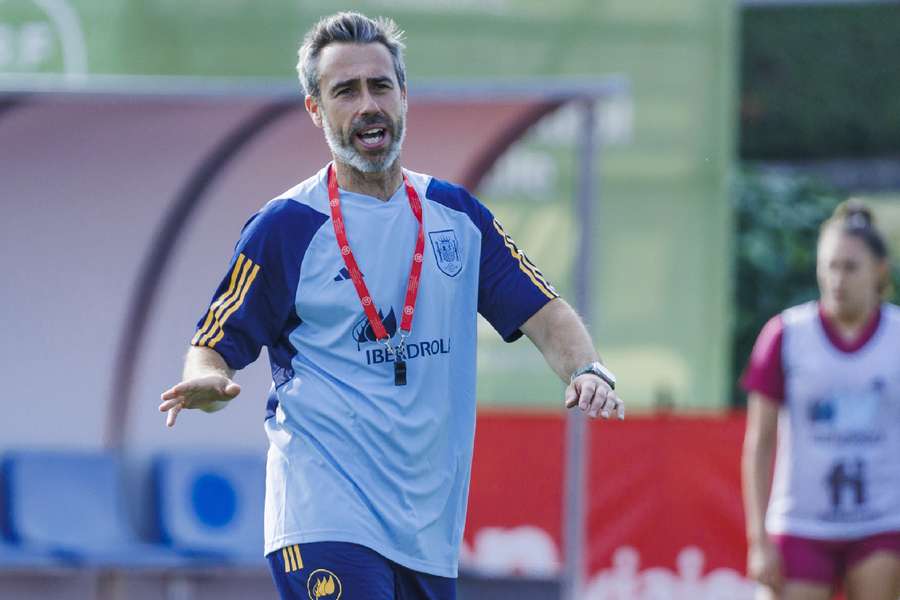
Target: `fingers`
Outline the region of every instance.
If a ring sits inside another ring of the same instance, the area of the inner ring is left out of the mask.
[[[781,573],[780,565],[777,561],[768,565],[764,571],[761,578],[761,583],[769,587],[776,592],[780,592],[783,583]]]
[[[590,413],[595,394],[597,390],[597,383],[595,378],[586,378],[581,383],[579,391],[578,405],[581,410]]]
[[[183,406],[179,404],[180,405],[175,406],[168,411],[166,423],[167,427],[171,428],[175,425],[178,414],[182,410]]]
[[[211,402],[228,401],[238,396],[242,388],[237,384],[224,376],[213,375],[183,381],[162,393],[160,397],[162,402],[159,407],[160,411],[167,412],[177,405],[181,405],[181,408],[194,408]]]
[[[158,407],[160,412],[167,412],[173,408],[177,406],[183,406],[186,401],[184,397],[179,396],[168,399],[164,399]]]
[[[239,395],[241,387],[226,377],[212,375],[193,379],[181,382],[161,394],[161,402],[158,407],[159,411],[167,413],[166,424],[169,428],[175,425],[179,413],[186,408],[203,408],[217,402],[229,401]]]
[[[779,574],[771,569],[766,569],[755,577],[756,581],[776,592],[779,592],[781,588],[781,582]]]
[[[780,557],[777,550],[774,547],[766,545],[752,545],[748,551],[748,566],[747,570],[750,578],[769,588],[776,593],[780,592],[784,582]]]
[[[620,421],[625,419],[625,408],[624,403],[610,387],[607,383],[598,377],[590,375],[580,377],[566,388],[565,395],[565,407],[570,408],[577,406],[591,418],[601,417],[607,419],[616,416]]]
[[[159,406],[159,411],[167,413],[166,424],[169,428],[174,427],[179,412],[184,408],[186,400],[181,395],[164,400]],[[162,397],[166,396],[165,392]]]
[[[575,388],[574,384],[570,384],[565,391],[565,405],[566,409],[575,407],[578,403],[578,394]]]
[[[617,395],[615,391],[610,391],[607,397],[609,402],[611,403],[609,409],[611,415],[615,415],[620,420],[624,420],[625,416],[625,404]]]
[[[185,381],[176,385],[162,393],[161,398],[163,400],[170,400],[183,396],[196,390],[196,385],[191,381]]]

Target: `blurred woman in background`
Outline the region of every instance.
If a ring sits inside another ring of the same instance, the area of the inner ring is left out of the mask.
[[[842,203],[820,229],[817,251],[818,300],[787,309],[767,322],[756,342],[741,384],[749,394],[746,434],[743,451],[743,485],[748,544],[748,575],[761,583],[761,598],[784,600],[828,600],[842,583],[849,600],[897,600],[900,595],[900,307],[882,301],[890,292],[890,267],[885,239],[876,228],[870,210],[856,200]]]

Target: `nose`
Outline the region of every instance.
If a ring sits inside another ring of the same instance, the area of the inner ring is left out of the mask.
[[[831,284],[835,291],[839,291],[843,290],[846,286],[848,281],[848,274],[845,270],[841,269],[835,269],[832,273]]]
[[[380,114],[381,110],[376,98],[368,89],[364,89],[360,97],[359,115]]]

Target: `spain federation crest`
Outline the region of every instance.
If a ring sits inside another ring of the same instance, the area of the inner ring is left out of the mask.
[[[340,579],[332,572],[326,569],[317,569],[310,574],[307,583],[307,589],[310,600],[340,600],[342,593],[342,585]]]
[[[461,271],[463,264],[460,245],[454,230],[444,230],[429,232],[429,236],[437,263],[438,268],[445,274],[452,277],[456,276]]]

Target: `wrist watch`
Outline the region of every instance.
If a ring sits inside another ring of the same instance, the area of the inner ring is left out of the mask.
[[[614,390],[616,383],[616,378],[614,374],[601,363],[594,361],[576,370],[570,377],[570,383],[575,380],[578,376],[589,373],[591,373],[601,378]]]

